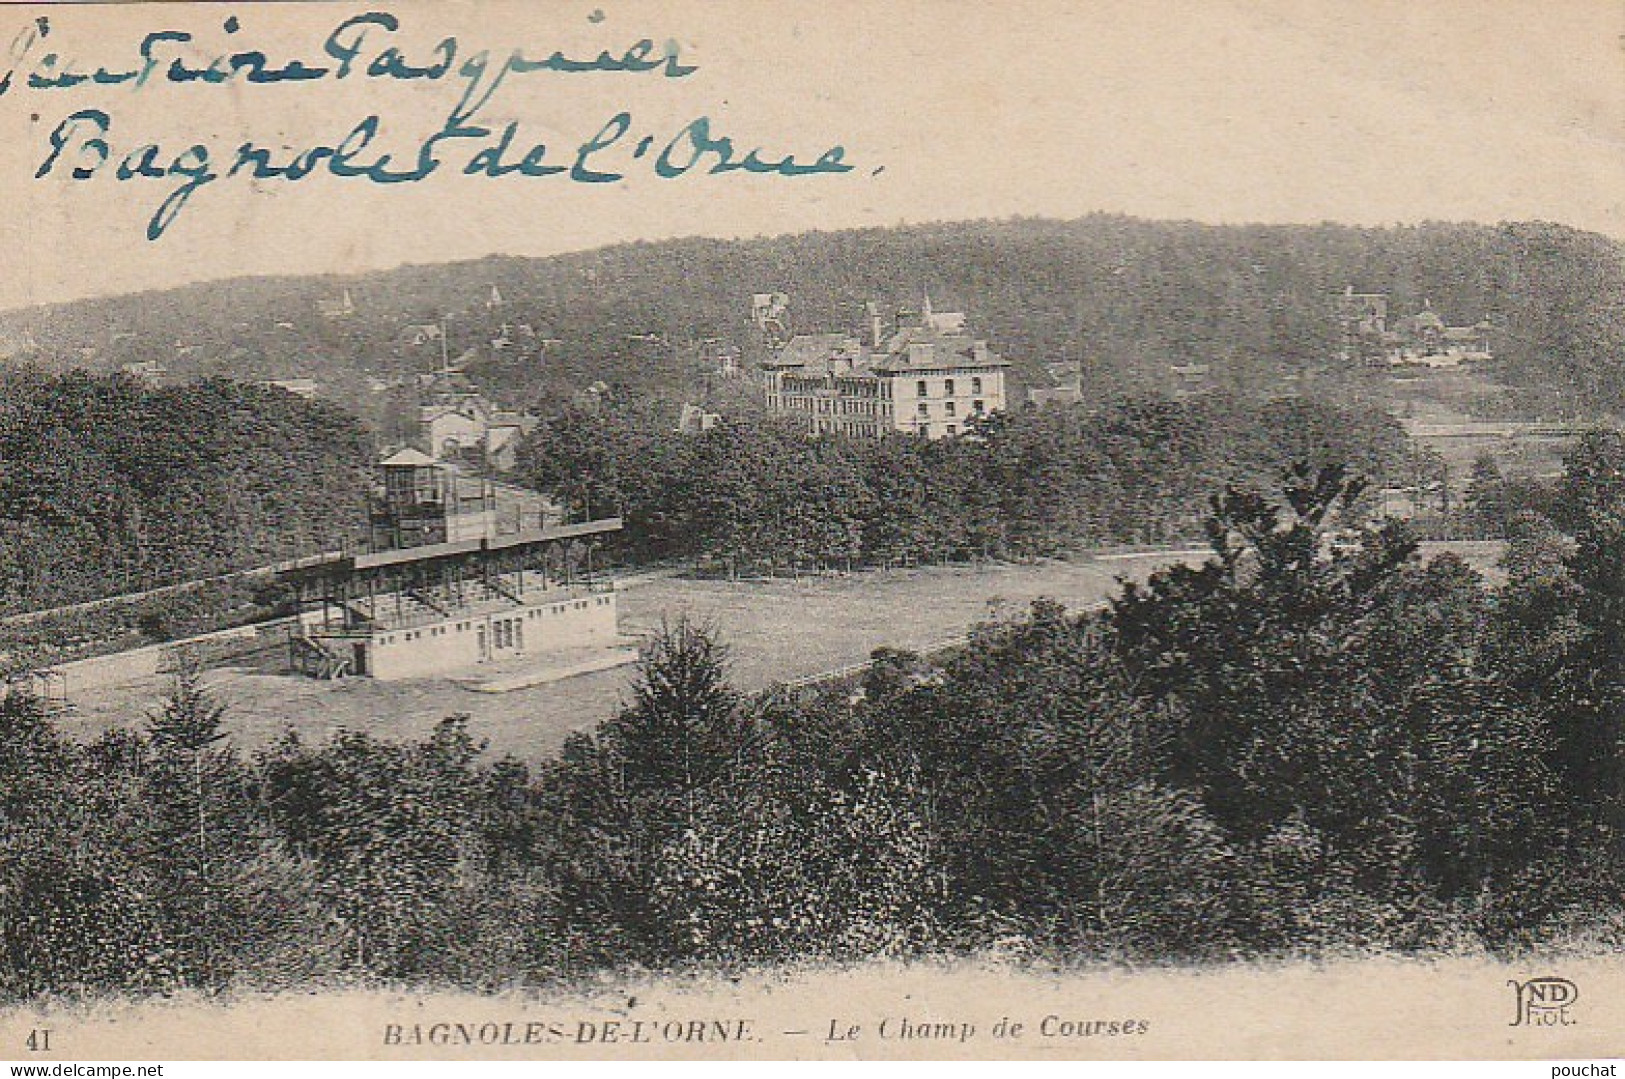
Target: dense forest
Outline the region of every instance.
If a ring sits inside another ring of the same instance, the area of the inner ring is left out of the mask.
[[[0,375],[0,612],[51,606],[267,562],[336,542],[362,522],[371,451],[362,430],[348,413],[277,390],[215,379],[155,390],[123,377],[74,373],[58,376],[16,368]]]
[[[1574,451],[1547,518],[1526,514],[1508,548],[1506,584],[1494,590],[1452,555],[1422,563],[1403,525],[1359,526],[1359,484],[1336,465],[1291,468],[1275,493],[1233,486],[1215,492],[1206,526],[1212,557],[1122,586],[1105,610],[1078,614],[1041,601],[1023,616],[982,625],[955,653],[927,658],[883,649],[853,682],[746,698],[729,685],[725,628],[670,623],[648,645],[632,695],[542,767],[485,759],[462,719],[449,718],[428,741],[395,744],[348,732],[314,745],[294,736],[247,756],[220,737],[230,703],[213,699],[191,664],[180,662],[166,705],[143,725],[81,744],[63,738],[24,694],[0,702],[0,997],[381,983],[496,988],[613,971],[977,953],[988,947],[1058,962],[1215,960],[1378,951],[1429,954],[1625,944],[1625,741],[1625,614],[1617,595],[1625,547],[1625,435],[1589,435]]]
[[[662,406],[652,398],[627,395],[559,412],[545,419],[522,448],[518,474],[579,516],[622,516],[627,524],[620,539],[633,557],[698,559],[730,572],[784,572],[987,557],[1018,558],[1061,555],[1091,546],[1200,539],[1209,495],[1227,482],[1268,483],[1291,461],[1346,462],[1373,480],[1398,478],[1412,461],[1401,427],[1383,412],[1292,398],[1259,402],[1216,395],[1179,400],[1149,396],[1100,401],[1097,406],[995,414],[963,438],[928,441],[900,435],[872,441],[807,436],[804,425],[762,417],[724,422],[701,434],[681,434],[661,422]]]
[[[14,312],[0,320],[0,343],[49,364],[111,368],[133,361],[157,360],[178,376],[315,377],[349,405],[367,412],[384,383],[402,381],[439,363],[442,343],[403,332],[445,318],[451,356],[475,348],[480,379],[523,404],[562,398],[599,379],[660,397],[689,397],[701,389],[708,340],[754,347],[749,293],[781,291],[790,296],[790,330],[858,329],[865,301],[915,308],[927,289],[938,309],[963,309],[979,333],[1015,362],[1014,380],[1042,382],[1045,362],[1079,360],[1090,396],[1162,387],[1170,364],[1207,363],[1218,388],[1247,395],[1276,395],[1285,379],[1315,377],[1322,393],[1359,392],[1330,361],[1338,345],[1334,296],[1347,286],[1390,294],[1393,319],[1416,312],[1426,300],[1451,324],[1492,321],[1501,380],[1526,389],[1527,409],[1617,413],[1625,404],[1625,257],[1616,241],[1549,223],[1433,224],[1382,229],[1339,226],[1214,226],[1097,215],[1075,221],[1023,219],[845,231],[736,241],[697,239],[632,244],[549,258],[502,257],[349,277],[254,278]],[[323,318],[317,307],[348,294],[354,312]],[[509,348],[489,347],[505,323],[512,330]]]

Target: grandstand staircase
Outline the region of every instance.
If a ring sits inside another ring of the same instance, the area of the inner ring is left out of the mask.
[[[357,604],[349,602],[343,602],[336,605],[344,611],[345,625],[364,628],[369,627],[373,624],[374,620],[368,613]]]
[[[403,591],[403,597],[418,608],[427,610],[442,617],[446,617],[450,614],[442,603],[415,589],[408,589]]]
[[[480,590],[485,593],[486,597],[494,600],[499,599],[508,601],[516,605],[523,605],[524,598],[513,591],[497,580],[491,579],[479,583]]]
[[[352,673],[353,659],[320,639],[295,634],[290,637],[292,667],[314,677],[330,680],[335,680]]]

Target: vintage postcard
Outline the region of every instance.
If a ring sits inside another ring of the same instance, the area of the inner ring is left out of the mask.
[[[1625,1053],[1625,8],[1615,0],[468,0],[0,4],[0,1060],[37,1069],[84,1061],[1034,1058],[1112,1060],[1600,1059]]]

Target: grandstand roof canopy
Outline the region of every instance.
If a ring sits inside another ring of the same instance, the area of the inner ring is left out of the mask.
[[[422,563],[446,560],[477,561],[484,555],[521,550],[526,548],[619,531],[622,527],[622,518],[613,517],[604,519],[490,537],[424,545],[362,554],[331,552],[285,563],[277,567],[277,578],[286,583],[362,575]]]

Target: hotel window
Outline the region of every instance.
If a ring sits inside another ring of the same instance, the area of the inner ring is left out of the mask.
[[[979,377],[972,377],[972,394],[978,394],[982,393],[982,379]]]
[[[973,412],[980,414],[985,411],[985,402],[979,399],[973,402]]]
[[[945,411],[946,415],[951,416],[955,415],[956,411],[954,402],[951,400],[945,403]]]
[[[929,404],[922,402],[918,406],[917,412],[920,416],[924,417],[929,415]]]
[[[945,395],[952,396],[955,392],[955,386],[954,379],[945,379],[944,388]]]
[[[924,379],[917,382],[917,396],[924,397],[928,395],[927,383]]]
[[[946,434],[953,437],[957,432],[957,427],[952,424],[946,425]]]

